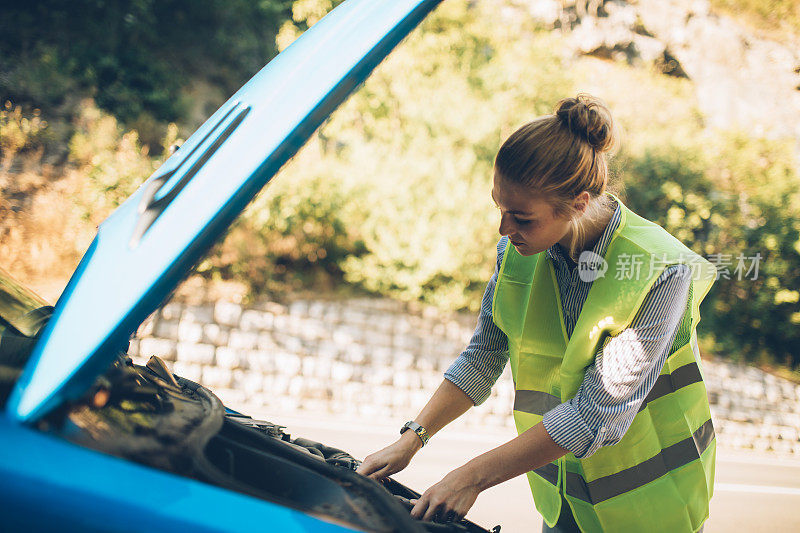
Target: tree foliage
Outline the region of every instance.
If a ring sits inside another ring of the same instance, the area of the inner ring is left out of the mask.
[[[171,0],[70,0],[38,0],[34,2],[12,2],[4,5],[0,28],[0,93],[16,102],[50,110],[62,104],[73,104],[88,96],[94,97],[98,105],[124,122],[132,122],[144,114],[163,121],[178,120],[186,110],[181,90],[200,78],[220,87],[228,94],[236,89],[275,53],[275,36],[281,22],[286,19],[291,2],[284,0],[197,0],[190,2]]]
[[[800,192],[794,148],[791,143],[755,139],[743,134],[719,134],[714,140],[703,145],[703,149],[672,147],[648,150],[643,156],[631,159],[627,164],[626,185],[631,207],[638,212],[648,214],[683,242],[715,263],[719,272],[719,277],[704,307],[704,318],[719,344],[719,349],[734,359],[775,360],[792,365],[800,364],[800,226]]]
[[[303,202],[316,202],[331,189],[344,192],[347,202],[332,213],[331,225],[341,225],[352,240],[349,254],[341,255],[341,244],[324,252],[318,266],[335,261],[336,265],[327,269],[341,271],[346,281],[370,291],[406,299],[422,299],[449,309],[475,308],[492,268],[490,257],[497,239],[495,211],[489,195],[494,154],[503,137],[521,124],[550,109],[571,82],[559,62],[552,37],[529,21],[510,33],[499,31],[486,20],[513,26],[517,22],[498,19],[491,8],[462,2],[445,3],[375,71],[356,94],[322,127],[318,136],[277,178],[266,194],[254,202],[242,220],[257,233],[259,242],[279,243],[295,230],[283,229],[284,207],[274,198],[285,198],[289,193],[302,195]],[[298,265],[293,257],[276,255],[274,261],[308,269],[303,253]],[[276,250],[267,244],[249,249]],[[232,240],[225,246],[246,249]],[[244,262],[259,260],[246,252]],[[230,270],[224,260],[219,267]]]

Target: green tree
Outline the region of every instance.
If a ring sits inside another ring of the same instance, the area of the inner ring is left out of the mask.
[[[126,123],[146,114],[163,121],[173,121],[182,117],[184,106],[180,90],[200,78],[222,88],[229,95],[275,54],[275,36],[280,25],[289,15],[290,0],[198,0],[188,3],[175,0],[72,0],[39,0],[35,2],[14,2],[4,6],[0,27],[0,93],[18,103],[49,109],[66,103],[68,108],[88,95],[94,97],[100,107]]]

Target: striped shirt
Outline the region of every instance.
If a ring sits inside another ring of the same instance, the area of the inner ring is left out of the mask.
[[[544,413],[543,424],[550,437],[560,446],[580,458],[589,457],[601,447],[617,443],[624,435],[643,401],[655,383],[678,332],[678,327],[686,307],[691,283],[691,270],[685,265],[673,265],[666,268],[654,283],[629,327],[613,337],[609,337],[597,352],[594,363],[587,368],[582,382],[573,398]],[[509,359],[507,336],[493,323],[491,307],[498,273],[508,241],[506,236],[498,241],[496,269],[485,290],[475,331],[469,344],[443,376],[464,391],[477,405],[486,400]],[[569,338],[572,334],[578,317],[593,282],[581,280],[576,265],[557,242],[545,254],[553,263],[560,294],[565,328]],[[620,223],[621,209],[618,204],[612,217],[592,251],[604,257],[612,235]]]

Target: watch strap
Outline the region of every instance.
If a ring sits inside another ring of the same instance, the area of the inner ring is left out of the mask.
[[[400,434],[402,434],[407,430],[411,430],[419,437],[422,442],[422,446],[426,445],[430,437],[427,431],[424,427],[417,423],[413,421],[408,421],[402,426],[400,430]]]

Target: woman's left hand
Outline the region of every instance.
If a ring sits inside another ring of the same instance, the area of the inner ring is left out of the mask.
[[[448,473],[442,480],[425,491],[415,504],[410,514],[413,518],[428,521],[446,522],[462,520],[476,500],[481,491],[477,477],[466,465]]]

